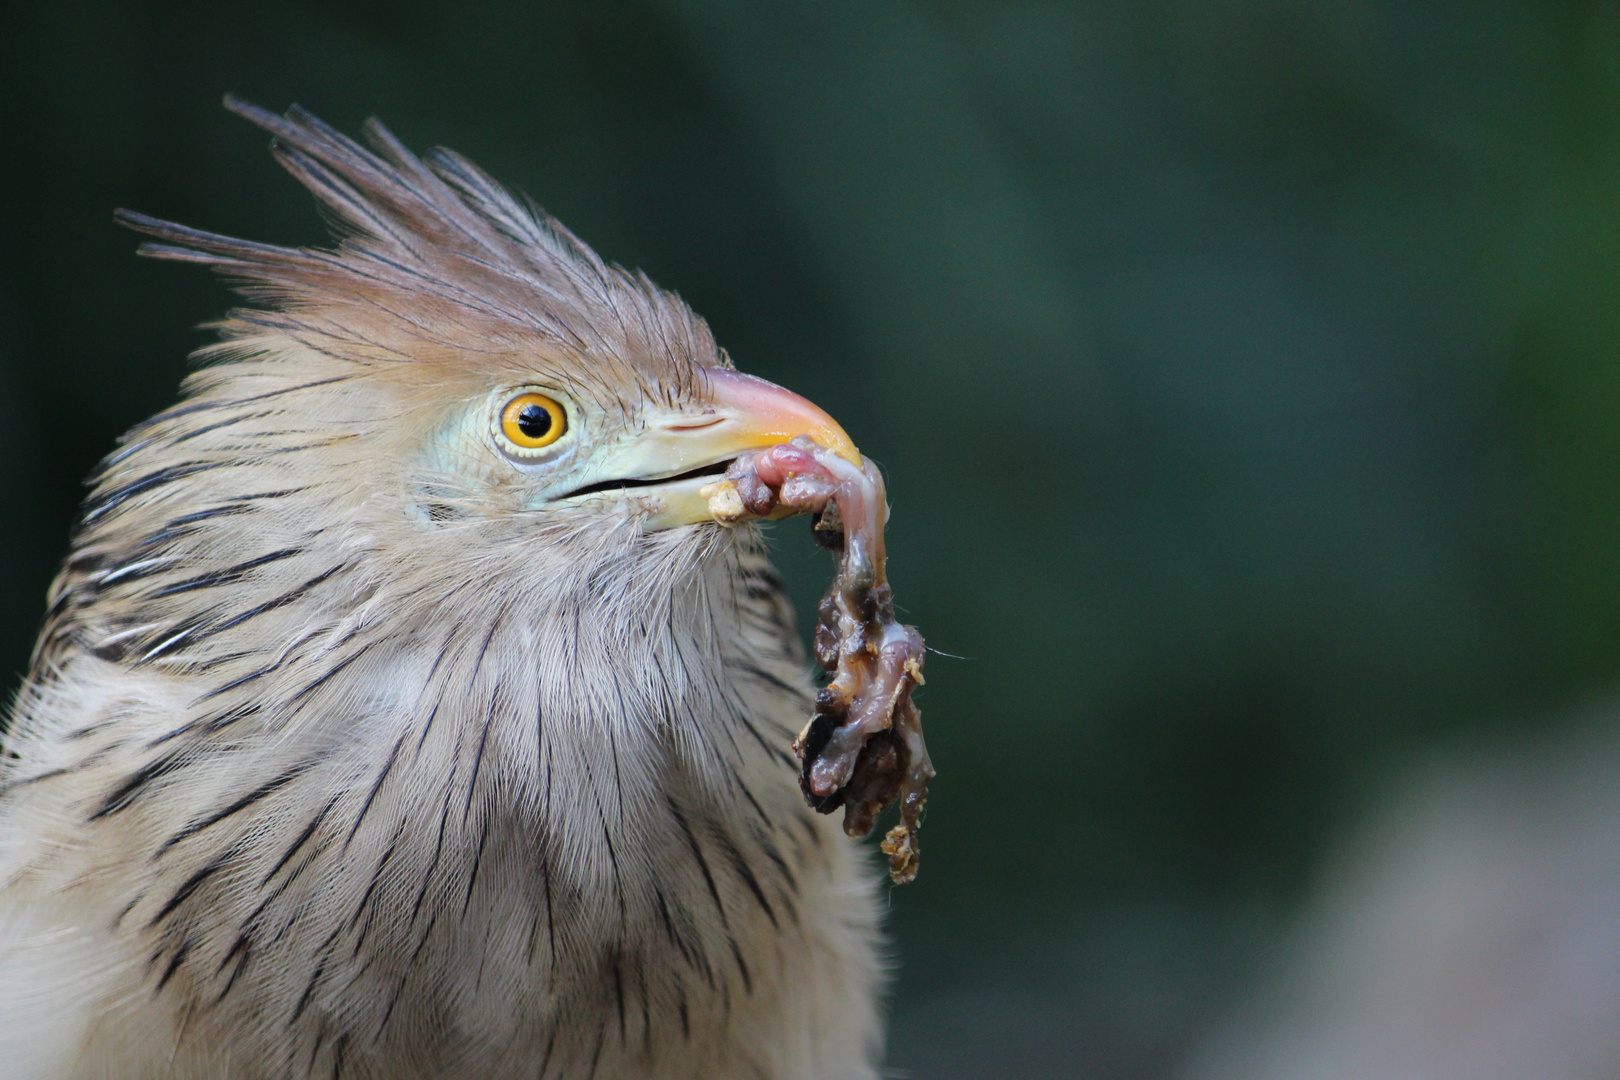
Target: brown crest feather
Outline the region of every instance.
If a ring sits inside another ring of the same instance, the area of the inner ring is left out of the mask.
[[[283,117],[227,95],[225,107],[272,133],[272,155],[321,202],[338,242],[333,249],[291,248],[243,240],[119,209],[116,221],[155,239],[139,249],[149,257],[208,265],[233,280],[244,295],[272,310],[237,310],[220,327],[227,342],[274,331],[363,365],[454,355],[474,365],[480,356],[502,358],[539,351],[555,359],[576,360],[600,378],[618,376],[652,397],[666,400],[703,392],[697,367],[731,366],[704,323],[674,294],[656,287],[645,275],[607,263],[556,220],[514,197],[468,159],[439,148],[418,159],[375,118],[364,125],[371,151],[295,105]]]

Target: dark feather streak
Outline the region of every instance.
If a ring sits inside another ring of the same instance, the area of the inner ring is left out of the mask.
[[[403,733],[396,742],[369,790],[342,845],[342,852],[346,853],[394,766],[406,737]]]
[[[752,869],[732,838],[721,829],[716,828],[712,830],[716,840],[721,846],[734,870],[760,905],[774,929],[779,929],[776,912],[766,897]]]
[[[165,970],[154,988],[154,995],[161,992],[193,948],[194,940],[188,935],[174,951]]]
[[[150,762],[125,778],[121,784],[105,797],[99,808],[89,816],[88,820],[94,821],[127,808],[148,784],[178,769],[184,762],[182,755],[178,752],[165,755]]]
[[[344,928],[339,925],[323,942],[317,950],[320,957],[288,1021],[288,1026],[291,1027],[303,1013],[311,1000],[316,989],[323,977],[328,964],[331,959],[331,947]]]
[[[301,554],[307,549],[299,547],[276,550],[234,565],[167,585],[153,592],[150,598],[158,599],[196,590],[239,583],[251,570]]]
[[[341,793],[333,796],[310,820],[299,834],[260,881],[260,889],[268,884],[291,860],[302,847],[309,841],[341,796]]]
[[[148,928],[154,927],[170,915],[210,877],[230,862],[237,855],[237,847],[233,846],[221,852],[193,874],[179,887],[148,924]]]
[[[192,475],[227,465],[232,462],[213,462],[193,461],[163,467],[143,475],[109,491],[97,494],[87,500],[83,520],[87,525],[136,496]]]
[[[305,759],[224,807],[205,817],[191,822],[164,842],[151,857],[154,861],[160,858],[175,845],[205,830],[252,805],[290,783],[314,765],[318,759]]]

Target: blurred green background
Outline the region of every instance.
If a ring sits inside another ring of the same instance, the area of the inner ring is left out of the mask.
[[[919,883],[890,893],[899,963],[890,1063],[920,1078],[1159,1077],[1261,975],[1330,846],[1406,762],[1432,749],[1522,732],[1620,677],[1620,6],[1614,3],[1142,0],[1135,4],[684,0],[161,3],[9,0],[0,16],[0,499],[0,663],[20,672],[88,470],[126,427],[166,404],[229,294],[205,272],[139,262],[110,214],[119,205],[262,241],[318,242],[324,235],[309,197],[267,159],[264,136],[218,107],[227,89],[278,110],[296,100],[349,132],[376,113],[411,145],[449,144],[534,197],[602,252],[683,293],[743,368],[792,386],[828,408],[890,473],[896,594],[936,648],[924,705],[937,779]],[[783,562],[806,608],[829,571],[798,528],[780,529]]]

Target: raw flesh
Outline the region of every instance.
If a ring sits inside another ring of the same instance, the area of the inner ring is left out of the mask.
[[[919,712],[910,695],[923,681],[924,641],[914,628],[897,622],[885,573],[884,528],[887,517],[884,481],[874,464],[863,456],[860,468],[802,435],[792,441],[738,457],[721,481],[702,489],[715,519],[727,524],[804,512],[815,514],[813,529],[819,543],[839,553],[838,573],[820,605],[814,653],[830,679],[817,695],[814,715],[792,745],[802,762],[800,785],[810,805],[823,814],[844,807],[844,831],[854,838],[869,834],[876,816],[898,799],[901,817],[882,842],[892,880],[903,884],[916,878],[919,856],[917,833],[933,770],[922,736]]]

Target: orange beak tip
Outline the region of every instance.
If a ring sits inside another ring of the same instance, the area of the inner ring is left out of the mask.
[[[790,441],[799,435],[804,435],[858,467],[862,460],[858,450],[839,424],[822,409],[800,395],[763,379],[729,370],[710,370],[708,376],[716,403],[731,410],[744,421],[757,448]]]

